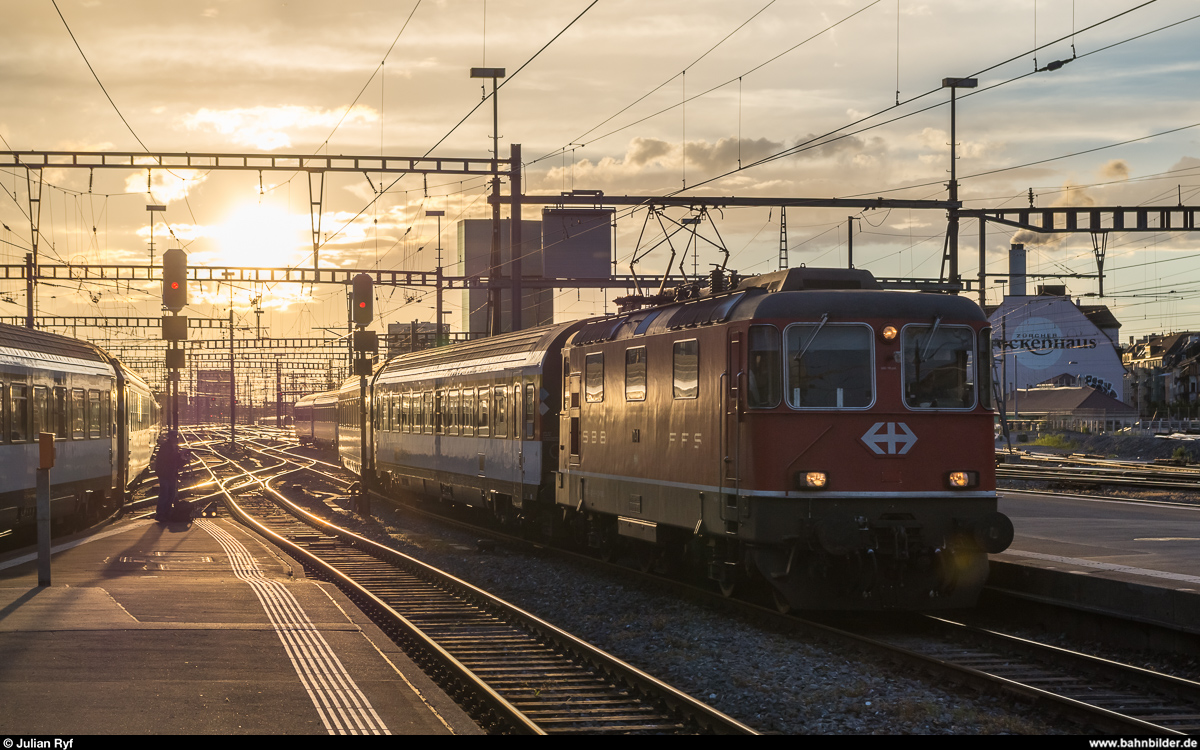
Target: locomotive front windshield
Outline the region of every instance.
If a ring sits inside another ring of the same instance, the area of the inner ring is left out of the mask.
[[[958,409],[973,408],[975,401],[974,373],[976,360],[973,331],[969,328],[961,326],[943,326],[937,320],[932,326],[912,325],[904,328],[902,342],[905,404],[911,408],[947,408]]]
[[[815,324],[797,324],[788,327],[785,333],[786,360],[788,364],[786,392],[789,404],[794,408],[867,408],[873,403],[872,362],[872,331],[865,326],[828,324],[822,323]]]

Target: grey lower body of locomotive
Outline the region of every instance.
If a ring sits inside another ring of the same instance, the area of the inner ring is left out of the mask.
[[[599,530],[657,547],[701,540],[707,547],[708,576],[725,584],[749,577],[760,577],[772,588],[777,600],[795,609],[941,609],[973,606],[988,575],[988,553],[1000,552],[1012,542],[1013,530],[1009,518],[997,512],[994,492],[936,497],[913,495],[787,497],[637,480],[632,478],[565,472],[556,474],[557,502],[566,512],[590,516],[593,533],[601,518],[608,523]]]

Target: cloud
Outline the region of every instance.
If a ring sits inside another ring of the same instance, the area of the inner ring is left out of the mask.
[[[291,136],[310,128],[331,129],[341,122],[342,126],[376,122],[380,115],[371,107],[356,105],[348,112],[342,109],[327,109],[290,105],[273,107],[236,108],[223,110],[201,109],[184,117],[183,124],[188,130],[215,132],[231,138],[235,143],[268,151],[291,146]]]
[[[1127,162],[1122,159],[1114,159],[1103,165],[1100,169],[1100,174],[1105,178],[1113,180],[1121,180],[1128,179],[1130,173],[1130,169]]]
[[[1051,203],[1049,207],[1088,207],[1097,205],[1097,201],[1086,188],[1078,186],[1069,181],[1063,185],[1061,195]],[[1067,233],[1041,233],[1028,230],[1020,230],[1012,237],[1012,242],[1029,245],[1046,249],[1054,249],[1063,244],[1071,235]]]

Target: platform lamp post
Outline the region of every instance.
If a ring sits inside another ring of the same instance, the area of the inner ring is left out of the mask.
[[[492,174],[492,239],[488,279],[490,312],[489,335],[498,335],[501,331],[501,292],[497,277],[501,266],[500,239],[500,187],[498,141],[498,79],[505,77],[507,71],[503,68],[474,67],[470,71],[470,78],[491,79],[493,83],[493,147]]]
[[[438,229],[436,253],[436,264],[437,272],[436,287],[435,328],[434,347],[441,346],[442,342],[441,318],[443,307],[443,288],[442,283],[443,265],[441,239],[442,233],[442,218],[445,214],[445,210],[429,210],[424,213],[428,217],[436,217],[438,222]]]

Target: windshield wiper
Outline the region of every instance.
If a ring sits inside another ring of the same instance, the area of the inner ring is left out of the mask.
[[[799,363],[818,335],[828,320],[828,313],[824,313],[815,331],[808,341],[799,353],[795,356],[794,361]]]

